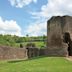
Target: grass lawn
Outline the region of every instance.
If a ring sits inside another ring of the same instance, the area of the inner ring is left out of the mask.
[[[0,61],[0,72],[72,72],[72,62],[65,59],[66,58],[58,57],[41,57],[43,58],[38,58],[24,61],[23,60],[21,61]]]

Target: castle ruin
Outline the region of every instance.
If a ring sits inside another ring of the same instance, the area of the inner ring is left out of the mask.
[[[70,16],[54,16],[49,20],[47,22],[47,47],[46,54],[49,56],[72,56],[72,17]]]

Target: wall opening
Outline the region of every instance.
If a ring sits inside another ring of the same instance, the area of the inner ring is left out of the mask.
[[[64,42],[68,44],[68,55],[71,56],[72,56],[72,43],[69,32],[65,32],[64,35]]]

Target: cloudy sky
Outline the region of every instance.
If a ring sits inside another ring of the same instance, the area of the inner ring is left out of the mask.
[[[72,0],[0,0],[0,34],[8,34],[22,36],[26,36],[27,33],[29,36],[40,36],[45,34],[46,36],[47,25],[46,23],[48,19],[49,19],[53,16],[56,16],[61,15],[59,16],[68,15],[72,15]]]

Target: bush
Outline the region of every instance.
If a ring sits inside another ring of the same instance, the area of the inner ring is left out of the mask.
[[[26,48],[29,48],[34,47],[35,49],[36,45],[33,43],[27,43]]]
[[[24,45],[20,44],[20,48],[23,48],[23,46]]]

